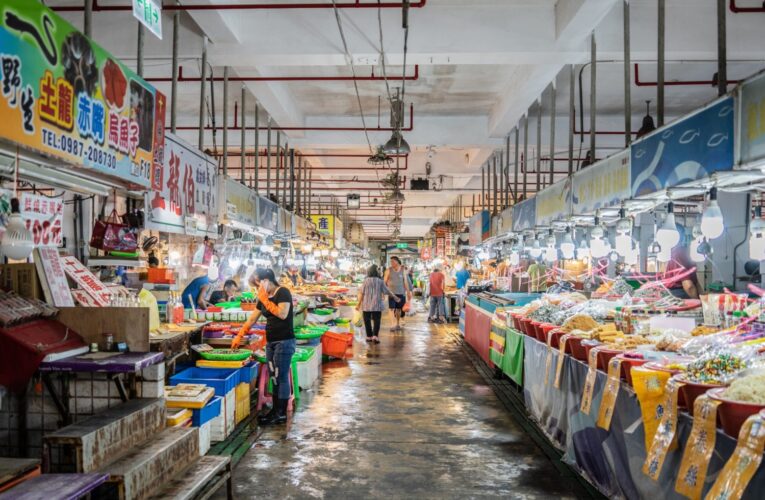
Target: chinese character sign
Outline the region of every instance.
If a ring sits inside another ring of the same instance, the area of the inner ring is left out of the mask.
[[[332,215],[318,214],[320,215],[311,215],[311,220],[315,225],[319,234],[326,237],[331,244],[335,238],[335,217]]]
[[[33,236],[35,246],[61,246],[62,242],[63,207],[63,197],[57,198],[51,198],[44,196],[30,194],[25,192],[20,195],[20,206],[21,214],[27,227],[31,232]]]
[[[160,39],[162,39],[161,6],[161,0],[133,0],[133,16],[137,19],[156,36]]]
[[[164,133],[165,97],[146,82],[52,11],[37,1],[21,0],[3,0],[0,12],[0,117],[0,138],[60,159],[73,166],[83,166],[141,187],[149,186],[155,161],[160,160]]]
[[[217,189],[218,180],[216,164],[208,157],[169,132],[165,137],[162,168],[155,171],[152,189],[145,194],[146,208],[145,213],[147,229],[182,234],[186,233],[186,220],[190,218],[205,222],[201,226],[200,236],[209,233],[209,237],[217,233],[218,194]]]
[[[621,205],[623,200],[631,198],[631,181],[630,156],[629,151],[625,150],[609,157],[578,172],[573,178],[572,190],[573,212],[578,215],[592,213],[598,209]]]

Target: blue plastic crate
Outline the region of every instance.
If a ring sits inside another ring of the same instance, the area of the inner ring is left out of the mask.
[[[192,367],[170,377],[170,385],[175,385],[183,383],[192,384],[203,384],[214,388],[216,396],[221,396],[225,397],[230,391],[234,389],[239,382],[239,369],[234,369]]]
[[[214,396],[203,408],[192,410],[192,426],[198,427],[204,424],[220,415],[223,398],[219,396]]]
[[[239,372],[239,379],[238,383],[240,384],[244,383],[249,384],[257,377],[258,371],[258,367],[259,363],[255,362],[251,362],[250,364],[245,366],[238,370]]]

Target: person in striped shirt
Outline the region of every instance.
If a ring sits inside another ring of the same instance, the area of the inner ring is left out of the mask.
[[[368,270],[367,275],[359,290],[358,302],[356,309],[362,311],[364,324],[367,336],[367,342],[372,342],[379,345],[379,334],[382,311],[385,306],[384,296],[387,295],[398,303],[401,299],[397,296],[386,286],[385,282],[381,279],[377,265],[373,264]]]

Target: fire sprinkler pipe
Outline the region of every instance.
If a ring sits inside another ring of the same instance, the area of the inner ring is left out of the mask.
[[[376,76],[373,70],[371,76],[261,76],[257,77],[251,76],[239,76],[229,77],[229,82],[289,82],[312,81],[386,81],[385,76]],[[396,76],[392,75],[387,77],[388,81],[417,81],[419,78],[419,65],[414,65],[414,75],[407,76],[407,75]],[[201,77],[183,77],[183,66],[178,66],[178,83],[183,83],[200,82]],[[149,82],[172,82],[172,77],[153,77],[144,79]],[[220,82],[224,80],[220,77],[208,78],[208,81]]]
[[[717,86],[719,82],[712,80],[674,80],[672,81],[665,81],[664,86]],[[639,63],[634,63],[634,82],[636,86],[645,87],[657,86],[659,82],[653,81],[645,81],[640,79],[639,70]],[[736,84],[740,82],[740,80],[728,80],[728,84]]]
[[[729,0],[729,7],[732,13],[765,13],[765,6],[761,7],[738,7],[736,0]]]
[[[354,131],[385,132],[392,132],[400,129],[392,127],[315,127],[276,127],[272,126],[270,130],[277,131],[333,131],[350,132]],[[402,131],[413,131],[414,108],[412,104],[410,104],[409,126],[399,130]],[[178,126],[176,130],[199,130],[199,126]],[[240,127],[236,126],[227,128],[230,130],[240,130]],[[245,130],[256,130],[256,126],[248,126]],[[207,125],[203,130],[213,130],[213,126]],[[268,130],[262,127],[257,130]]]
[[[383,167],[372,165],[362,165],[354,167],[335,167],[329,166],[325,167],[307,166],[302,167],[307,170],[328,171],[346,170],[353,171],[370,171],[393,170],[393,167]],[[299,155],[304,158],[317,157],[351,157],[368,158],[368,155],[338,154],[318,154],[316,155],[306,154]],[[392,157],[401,156],[404,160],[404,165],[398,168],[399,172],[408,170],[408,154],[401,155],[393,155]],[[242,152],[228,152],[228,157],[240,157]],[[267,156],[267,152],[264,151],[259,153],[256,157],[260,157]],[[218,158],[222,153],[213,153],[212,156]],[[266,170],[268,167],[260,166],[257,170]],[[254,170],[254,167],[246,167],[246,171]]]
[[[419,0],[415,2],[364,2],[358,0],[344,2],[304,3],[246,3],[194,5],[178,5],[174,3],[162,5],[162,11],[206,11],[229,10],[263,10],[322,9],[371,8],[394,8],[401,9],[405,5],[410,8],[423,8],[428,0]],[[97,0],[92,0],[92,11],[97,12],[132,11],[132,5],[99,5]],[[66,12],[78,12],[86,10],[84,6],[62,6],[51,8],[55,11]]]

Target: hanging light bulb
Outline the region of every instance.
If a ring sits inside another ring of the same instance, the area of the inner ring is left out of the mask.
[[[639,245],[633,240],[630,250],[625,257],[625,264],[632,266],[637,265],[639,260],[640,252]]]
[[[518,266],[520,262],[520,255],[518,251],[514,250],[510,255],[509,262],[510,260],[510,265],[514,266]]]
[[[551,263],[555,262],[557,260],[558,254],[557,256],[557,251],[554,246],[549,246],[545,249],[545,253],[544,258],[546,262]]]
[[[263,253],[272,253],[274,248],[273,244],[273,240],[269,235],[260,247],[260,251]]]
[[[539,258],[542,254],[542,249],[539,240],[535,240],[532,246],[529,251],[530,256],[534,258]]]
[[[590,249],[587,244],[586,240],[582,240],[579,246],[576,251],[576,255],[577,259],[584,261],[590,259]]]
[[[700,226],[703,234],[706,238],[711,240],[720,237],[724,231],[724,221],[722,213],[717,200],[717,187],[710,188],[710,200],[702,215]]]
[[[627,234],[617,234],[615,237],[615,250],[620,256],[625,257],[631,252],[632,244],[632,239],[631,235]]]
[[[617,262],[619,258],[619,254],[615,251],[611,251],[609,255],[610,260],[613,262]]]
[[[669,262],[671,259],[671,249],[667,250],[665,250],[662,248],[656,255],[657,260],[660,262]]]
[[[576,247],[571,235],[570,229],[568,227],[560,246],[561,253],[563,258],[568,260],[573,259]]]
[[[661,246],[663,252],[669,252],[680,242],[680,235],[677,228],[673,211],[674,206],[672,202],[669,202],[667,207],[668,212],[663,224],[656,234],[656,240]]]
[[[0,241],[0,250],[3,255],[12,260],[22,260],[28,258],[34,248],[34,242],[32,234],[26,227],[24,220],[20,214],[19,201],[16,197],[11,199],[11,214],[8,219],[8,223]]]
[[[340,255],[339,254],[338,250],[334,249],[330,252],[331,257],[336,258]]]
[[[325,257],[329,256],[330,252],[328,248],[327,250],[326,248],[321,250],[321,256]]]

